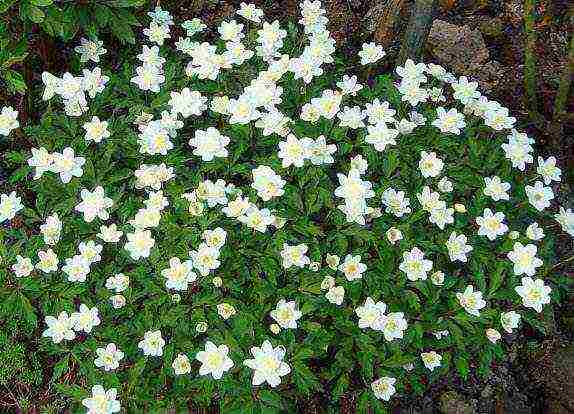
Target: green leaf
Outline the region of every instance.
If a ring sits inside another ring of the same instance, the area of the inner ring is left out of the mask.
[[[64,373],[68,368],[69,358],[69,354],[68,354],[57,363],[54,365],[52,378],[51,381],[54,382],[58,380]]]
[[[39,8],[35,6],[31,6],[27,8],[27,16],[32,22],[36,23],[40,23],[44,20],[45,16],[45,13]]]
[[[4,13],[8,11],[8,9],[16,3],[16,0],[0,0],[0,13]]]
[[[31,2],[33,5],[42,7],[45,6],[49,6],[53,4],[53,0],[31,0]]]

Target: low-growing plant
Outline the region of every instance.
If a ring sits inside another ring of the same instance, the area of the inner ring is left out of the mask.
[[[230,18],[213,31],[196,18],[181,25],[186,35],[170,46],[173,18],[160,7],[151,13],[141,53],[124,52],[121,67],[106,67],[106,50],[97,40],[83,40],[77,50],[86,66],[80,74],[43,74],[45,107],[40,124],[21,127],[32,148],[11,147],[2,162],[11,172],[0,200],[0,241],[3,327],[52,364],[49,385],[75,409],[84,406],[91,413],[164,409],[219,404],[225,412],[295,411],[299,402],[318,393],[334,408],[342,395],[353,395],[360,411],[385,409],[396,394],[419,393],[440,376],[456,373],[465,379],[473,369],[486,374],[495,359],[504,357],[507,342],[525,325],[543,332],[553,306],[566,294],[567,278],[562,275],[556,245],[561,238],[574,235],[574,214],[554,200],[562,177],[554,157],[533,159],[534,139],[516,130],[516,120],[498,103],[479,94],[476,82],[454,76],[439,65],[407,62],[393,73],[371,75],[385,54],[380,45],[365,44],[354,62],[337,54],[319,1],[301,4],[302,28],[265,22],[262,10],[243,3],[238,13],[243,23]],[[16,140],[17,113],[6,106],[0,116],[0,134]],[[213,43],[198,40],[205,31]]]
[[[110,32],[123,43],[135,43],[133,28],[140,25],[133,12],[145,4],[147,0],[88,0],[78,1],[56,0],[0,0],[0,13],[8,12],[12,8],[16,9],[21,20],[26,26],[36,24],[49,35],[64,40],[72,40],[80,30],[90,36],[94,37],[105,32]]]

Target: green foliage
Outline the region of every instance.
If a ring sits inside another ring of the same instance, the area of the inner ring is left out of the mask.
[[[504,356],[504,344],[491,344],[484,335],[486,327],[500,328],[500,310],[517,309],[521,300],[513,290],[519,280],[505,256],[514,242],[505,236],[492,243],[470,231],[469,217],[479,215],[490,202],[482,193],[482,177],[496,174],[509,183],[530,180],[511,168],[499,149],[506,136],[472,122],[459,137],[446,136],[430,125],[418,128],[395,148],[379,153],[364,141],[365,131],[352,131],[324,118],[315,124],[299,120],[300,106],[340,79],[347,65],[339,56],[326,74],[307,86],[286,74],[282,107],[293,120],[292,130],[298,137],[324,135],[339,148],[335,163],[327,168],[317,166],[283,169],[277,155],[278,137],[247,126],[230,125],[212,111],[187,121],[168,156],[140,154],[134,122],[143,110],[156,116],[166,109],[172,91],[187,87],[208,96],[233,95],[251,82],[240,74],[254,72],[264,66],[260,60],[236,73],[222,72],[217,82],[180,76],[187,61],[164,47],[166,82],[158,94],[143,93],[130,82],[135,67],[127,63],[119,70],[103,68],[110,81],[105,91],[90,102],[90,111],[79,118],[67,117],[53,101],[42,112],[41,122],[24,130],[34,147],[43,147],[52,152],[70,146],[87,159],[83,176],[64,186],[54,173],[31,181],[28,149],[17,149],[2,156],[2,166],[13,171],[7,182],[29,196],[20,226],[0,227],[2,298],[0,347],[6,347],[0,373],[25,372],[30,383],[40,380],[41,370],[33,360],[39,355],[50,356],[48,380],[61,399],[70,399],[75,410],[94,383],[116,388],[126,411],[152,411],[218,404],[227,412],[294,412],[298,401],[320,394],[333,409],[346,394],[356,397],[358,411],[386,409],[369,391],[370,382],[384,375],[398,378],[398,391],[420,393],[441,375],[456,372],[465,380],[475,368],[484,376],[494,360]],[[58,213],[64,224],[63,238],[54,249],[61,259],[74,256],[79,240],[95,239],[101,222],[86,223],[74,209],[81,189],[102,186],[114,202],[110,217],[124,233],[132,231],[128,222],[142,205],[146,193],[135,188],[133,171],[142,164],[164,163],[174,168],[176,177],[162,189],[171,202],[155,232],[156,244],[148,260],[133,261],[122,247],[106,244],[99,264],[93,268],[86,283],[68,283],[63,272],[16,279],[9,268],[18,255],[33,257],[45,247],[37,228],[49,214]],[[422,151],[431,148],[445,160],[445,174],[455,182],[458,191],[443,195],[447,204],[464,203],[470,213],[458,217],[449,230],[465,231],[474,249],[468,264],[449,262],[444,245],[450,231],[438,231],[420,211],[399,220],[387,213],[363,226],[347,223],[337,207],[335,172],[348,172],[352,155],[361,154],[370,163],[366,179],[373,183],[377,201],[389,185],[414,195],[433,180],[423,178],[416,167]],[[191,216],[181,195],[196,188],[202,180],[220,178],[241,188],[254,201],[257,193],[250,187],[252,169],[258,165],[269,165],[287,181],[284,195],[264,205],[289,221],[271,234],[256,233],[212,208],[199,217]],[[31,1],[25,10],[41,10],[44,16],[37,22],[49,33],[69,39],[82,25],[88,32],[107,27],[126,42],[134,40],[130,27],[136,24],[126,8],[134,2],[110,2],[86,9],[80,6],[63,11],[48,2]],[[191,291],[181,293],[181,302],[174,301],[161,276],[171,257],[183,257],[200,243],[202,231],[221,226],[229,232],[216,275],[223,279],[222,289],[213,287],[211,276],[200,278]],[[309,269],[283,270],[279,253],[284,243],[307,243],[311,260],[320,262],[328,254],[360,254],[368,269],[361,280],[349,282],[325,266],[315,272]],[[249,356],[250,347],[268,339],[285,347],[292,372],[277,389],[251,386],[250,372],[240,363]],[[41,336],[45,316],[74,311],[79,302],[99,307],[102,324],[80,340],[55,344]],[[191,374],[175,378],[170,364],[180,351],[192,357],[202,349],[206,340],[227,344],[236,367],[219,381],[198,376],[195,362]],[[391,312],[405,312],[410,323],[403,340],[386,342],[380,332],[359,329],[354,311],[368,296],[385,302]],[[416,246],[433,255],[435,266],[447,275],[443,287],[434,286],[430,280],[408,281],[398,268],[403,252]],[[194,131],[214,125],[231,140],[228,158],[202,163],[186,145]],[[409,113],[389,75],[379,75],[345,105],[358,105],[376,98],[389,101],[402,118]],[[296,301],[303,314],[298,330],[283,330],[275,337],[269,332],[270,312],[281,297]],[[117,371],[104,372],[93,365],[95,349],[113,341],[127,356]],[[482,291],[489,304],[477,318],[467,314],[454,297],[470,283]],[[130,287],[125,293],[127,304],[123,309],[111,308],[105,280],[116,272],[130,275]],[[160,328],[167,342],[162,358],[144,357],[136,345],[146,331]],[[97,146],[84,141],[82,125],[94,115],[109,122],[112,136]],[[345,287],[345,306],[338,307],[326,301],[320,283],[327,276],[336,276]],[[509,223],[528,223],[536,212],[530,207],[517,208],[513,203],[497,203],[496,210],[504,213]],[[521,308],[525,323],[542,332],[552,316],[549,306],[540,314]],[[553,246],[558,235],[549,231],[538,249],[548,271],[556,259]],[[432,348],[443,355],[441,368],[429,373],[420,361],[420,353]],[[226,322],[219,317],[215,307],[222,302],[232,303],[239,313]],[[405,238],[392,247],[384,236],[391,225],[400,229]],[[552,299],[559,300],[565,293],[565,281],[549,273],[556,283]],[[27,354],[17,340],[21,336],[30,336],[37,350]],[[296,35],[291,31],[284,50],[297,50]],[[197,333],[194,326],[201,321],[208,321],[208,333]],[[436,110],[430,104],[420,111],[429,118],[435,117]],[[541,224],[551,223],[552,215],[544,213],[538,218]],[[450,335],[437,340],[432,333],[448,329]],[[70,26],[55,24],[70,12]],[[122,53],[123,59],[133,59],[134,50]],[[522,233],[518,241],[529,242]],[[413,363],[413,372],[403,368]]]
[[[9,93],[25,93],[26,89],[26,84],[21,73],[17,71],[14,67],[22,63],[28,54],[26,40],[22,39],[17,42],[11,41],[9,33],[4,23],[0,22],[0,81],[3,81]]]

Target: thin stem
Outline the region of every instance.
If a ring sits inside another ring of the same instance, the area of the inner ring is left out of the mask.
[[[524,6],[524,17],[526,37],[525,58],[524,56],[525,70],[525,88],[528,101],[529,110],[534,113],[538,112],[537,108],[536,79],[536,57],[534,51],[537,39],[536,32],[534,27],[535,19],[534,13],[537,0],[526,0]]]

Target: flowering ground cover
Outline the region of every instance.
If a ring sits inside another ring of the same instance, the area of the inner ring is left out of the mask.
[[[353,63],[338,57],[321,2],[304,1],[299,23],[266,22],[263,10],[243,3],[234,19],[224,20],[209,43],[201,40],[208,28],[199,19],[177,22],[161,7],[151,12],[138,51],[127,51],[118,69],[107,65],[105,45],[96,39],[82,39],[72,73],[43,73],[44,90],[41,122],[20,126],[17,111],[5,106],[0,114],[0,136],[10,141],[19,127],[34,147],[6,154],[11,172],[0,199],[1,277],[5,286],[2,312],[17,315],[6,325],[34,339],[38,351],[54,361],[51,383],[73,410],[99,413],[207,406],[216,401],[225,413],[294,411],[298,401],[321,391],[335,407],[343,393],[355,393],[358,411],[389,409],[398,395],[423,392],[428,383],[454,373],[465,378],[473,368],[484,374],[506,351],[504,337],[527,326],[541,330],[555,303],[565,298],[568,280],[557,267],[556,240],[574,235],[574,212],[556,201],[562,176],[555,158],[534,155],[534,138],[520,131],[520,124],[504,106],[480,94],[476,83],[436,65],[407,61],[392,73],[371,77],[371,69],[386,58],[382,46],[365,43]]]

